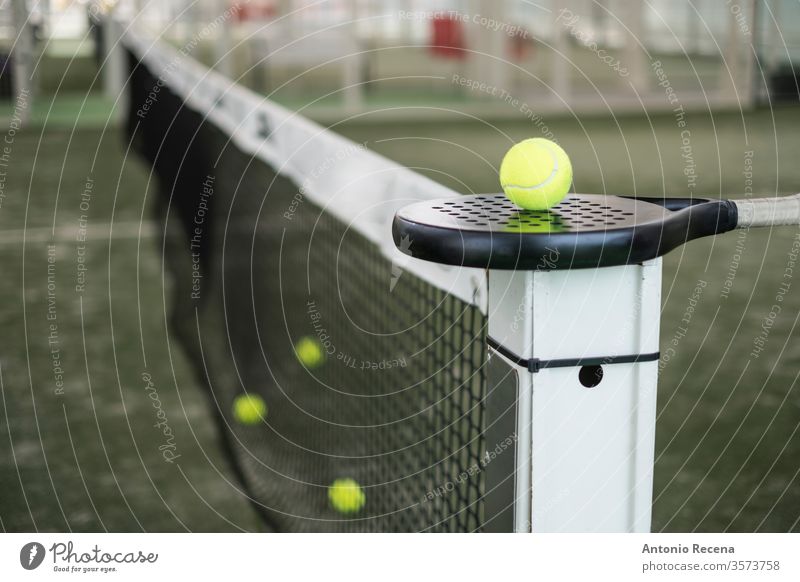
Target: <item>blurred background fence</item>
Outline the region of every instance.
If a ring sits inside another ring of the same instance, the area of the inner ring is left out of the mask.
[[[309,107],[309,114],[336,115],[380,108],[388,115],[414,115],[410,109],[386,111],[386,105],[457,101],[472,111],[518,116],[521,104],[535,104],[536,112],[611,110],[616,111],[674,109],[675,103],[664,97],[668,87],[680,93],[680,105],[686,108],[747,107],[770,100],[797,99],[798,89],[793,67],[800,50],[800,4],[791,0],[699,0],[692,2],[621,0],[317,0],[176,0],[85,3],[65,0],[7,0],[0,10],[1,94],[9,100],[13,86],[23,91],[32,72],[34,85],[44,92],[55,91],[53,72],[69,68],[70,76],[59,80],[60,91],[77,86],[95,71],[88,67],[101,35],[88,33],[94,16],[114,10],[135,18],[137,25],[181,47],[191,46],[191,54],[251,88],[295,107]]]

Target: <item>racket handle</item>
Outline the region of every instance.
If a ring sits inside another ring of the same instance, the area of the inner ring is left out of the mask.
[[[737,228],[790,225],[800,225],[800,194],[795,194],[790,196],[770,198],[746,199],[732,200],[736,205],[738,212]]]

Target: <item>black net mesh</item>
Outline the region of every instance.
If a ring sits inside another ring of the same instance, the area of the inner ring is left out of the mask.
[[[189,108],[130,53],[130,131],[137,149],[152,164],[159,188],[158,213],[165,229],[164,256],[174,284],[170,331],[181,339],[206,387],[220,424],[220,433],[236,472],[270,528],[282,531],[478,531],[482,529],[484,478],[480,468],[485,449],[484,424],[486,320],[477,308],[392,265],[364,235],[298,195],[298,187],[258,159],[242,153],[217,128]],[[236,399],[243,394],[255,395],[267,406],[248,422],[234,412]]]

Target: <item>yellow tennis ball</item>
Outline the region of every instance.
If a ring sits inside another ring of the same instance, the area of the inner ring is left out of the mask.
[[[236,397],[233,402],[233,415],[236,420],[242,424],[251,425],[259,423],[267,414],[267,406],[263,398],[255,394],[241,394]]]
[[[315,338],[309,336],[305,336],[299,340],[295,345],[295,352],[298,359],[305,367],[312,368],[321,364],[325,358],[325,354],[319,341]]]
[[[565,151],[558,144],[543,138],[530,138],[515,145],[505,154],[500,169],[500,181],[507,198],[522,208],[530,210],[543,210],[554,206],[565,197],[571,185],[573,174],[571,162]]]
[[[328,496],[331,504],[336,511],[345,514],[349,514],[356,513],[362,509],[366,501],[366,497],[361,488],[355,480],[351,478],[343,478],[341,479],[336,479],[328,489]]]

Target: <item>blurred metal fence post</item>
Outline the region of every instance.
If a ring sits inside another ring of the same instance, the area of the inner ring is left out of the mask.
[[[501,2],[490,0],[477,0],[477,13],[473,16],[474,52],[467,57],[474,63],[473,73],[475,78],[486,83],[490,86],[508,90],[508,73],[509,65],[505,62],[508,57],[506,52],[508,35],[505,31],[510,29],[511,25],[506,20],[505,2]],[[499,30],[493,30],[483,21],[493,23]],[[487,92],[486,97],[491,97]]]
[[[568,10],[566,0],[553,0],[553,28],[551,58],[551,88],[554,93],[554,102],[570,104],[570,76],[569,47],[565,27],[561,24],[562,12]]]
[[[755,5],[754,0],[740,0],[743,4],[733,3],[727,6],[728,37],[722,56],[722,61],[720,69],[720,81],[718,89],[720,103],[744,107],[750,107],[754,105],[755,97],[755,68],[754,41]]]
[[[105,95],[116,103],[112,114],[116,120],[121,120],[127,108],[125,87],[126,79],[125,53],[121,43],[123,23],[115,17],[116,6],[106,14],[102,25],[103,43],[106,53],[103,60],[102,71],[103,86]]]
[[[216,38],[214,44],[214,59],[213,68],[223,75],[229,78],[233,76],[232,58],[231,51],[233,45],[231,31],[231,24],[228,20],[226,11],[229,10],[229,0],[214,0],[211,6],[211,13],[207,18],[208,23],[214,22],[220,19],[220,25],[215,27]]]
[[[719,73],[720,81],[718,88],[718,98],[721,103],[732,104],[736,104],[740,100],[739,89],[739,39],[738,28],[735,15],[728,9],[727,20],[728,27],[726,42],[722,52],[722,60]]]
[[[749,18],[749,30],[750,28],[749,40],[746,44],[744,79],[747,104],[752,107],[756,105],[759,82],[756,71],[758,23],[757,25],[757,13],[758,10],[756,0],[746,0],[748,6],[746,12]]]
[[[342,84],[343,82],[343,98],[345,107],[350,109],[359,107],[362,103],[363,91],[362,78],[361,74],[363,70],[362,62],[363,56],[362,52],[363,46],[358,40],[358,32],[355,20],[356,9],[355,8],[355,0],[347,0],[346,3],[347,8],[345,17],[346,21],[344,25],[348,35],[357,40],[352,44],[357,48],[353,54],[344,56]]]
[[[33,75],[34,53],[34,39],[28,11],[24,0],[12,0],[13,21],[17,35],[11,51],[13,70],[13,84],[17,106],[15,110],[19,116],[22,124],[26,123],[29,118],[34,89]]]
[[[626,66],[630,73],[630,82],[636,92],[640,94],[647,90],[648,83],[647,68],[643,34],[644,30],[643,7],[641,0],[627,0],[626,13],[628,32],[625,43],[625,54]]]

